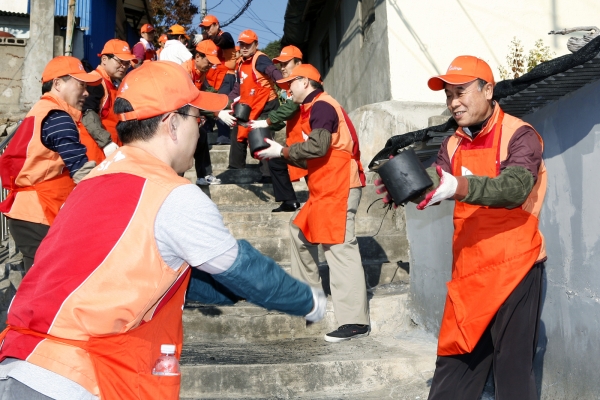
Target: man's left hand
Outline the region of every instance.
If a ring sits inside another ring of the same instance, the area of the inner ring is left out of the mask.
[[[279,158],[281,157],[281,153],[283,146],[273,140],[265,138],[265,142],[266,142],[271,146],[268,148],[255,153],[256,158],[262,159],[266,159]]]
[[[424,200],[417,205],[417,209],[422,210],[429,206],[437,203],[443,200],[448,199],[454,197],[458,186],[458,182],[457,178],[450,174],[444,171],[440,166],[436,166],[436,171],[440,178],[440,183],[438,187],[434,190],[427,194]]]
[[[248,124],[251,129],[266,128],[269,126],[267,120],[250,120]]]

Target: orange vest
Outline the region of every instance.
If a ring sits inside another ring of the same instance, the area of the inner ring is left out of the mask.
[[[139,44],[141,44],[145,51],[144,58],[143,60],[138,60],[138,63],[141,63],[146,60],[156,61],[157,59],[157,53],[154,49],[148,48],[147,49],[142,40],[135,45],[136,46]]]
[[[70,379],[102,399],[178,399],[180,376],[155,376],[150,373],[154,363],[159,356],[161,344],[176,344],[179,358],[182,344],[182,309],[190,268],[184,263],[176,271],[165,263],[156,246],[153,222],[163,202],[174,188],[190,183],[164,163],[138,148],[122,146],[81,182],[65,204],[62,212],[37,251],[35,265],[24,279],[11,305],[0,355],[0,359],[11,357],[27,361]]]
[[[206,78],[208,82],[215,90],[219,90],[221,86],[224,79],[225,75],[230,74],[234,74],[236,65],[236,52],[235,48],[227,49],[220,49],[219,47],[218,56],[221,64],[214,65],[207,73]],[[219,31],[219,36],[223,34],[223,31]]]
[[[0,160],[0,174],[4,188],[10,191],[5,201],[0,204],[0,211],[10,218],[48,225],[52,224],[59,210],[75,185],[62,159],[58,153],[47,148],[41,141],[42,122],[51,111],[58,110],[67,112],[73,119],[79,131],[80,140],[87,148],[86,154],[89,160],[94,160],[100,163],[104,158],[104,154],[81,122],[81,112],[51,93],[45,93],[27,114]]]
[[[190,76],[194,84],[198,90],[201,90],[203,82],[207,77],[206,73],[200,72],[196,67],[194,59],[193,58],[188,60],[180,65],[187,71]]]
[[[360,153],[358,139],[353,125],[346,113],[336,100],[324,92],[315,97],[311,103],[301,105],[302,130],[309,133],[313,130],[310,124],[310,113],[313,106],[317,101],[323,101],[333,106],[339,119],[337,132],[332,132],[330,148],[325,156],[307,160],[309,198],[294,220],[309,242],[313,243],[334,244],[344,243],[346,226],[347,204],[350,189],[365,186],[365,178],[360,160]]]
[[[117,133],[116,126],[119,121],[119,117],[114,112],[113,108],[118,91],[116,87],[113,84],[111,79],[100,64],[95,71],[102,77],[101,83],[104,89],[104,96],[101,103],[100,112],[101,121],[106,130],[111,134],[111,140],[119,146],[123,146],[119,138]]]
[[[295,143],[300,143],[305,141],[303,136],[301,112],[297,111],[286,123],[286,146],[290,146]],[[290,181],[297,181],[307,175],[307,170],[293,166],[294,165],[288,165],[288,170],[290,177]],[[290,97],[289,90],[288,92],[288,98]]]
[[[452,280],[447,284],[448,291],[438,345],[438,355],[443,356],[462,354],[471,352],[503,303],[527,274],[536,261],[546,257],[543,237],[538,227],[538,217],[546,191],[547,177],[543,161],[539,169],[537,182],[523,205],[513,209],[472,205],[456,201],[453,218],[454,224]],[[452,161],[452,172],[454,176],[469,175],[495,177],[500,174],[500,164],[508,157],[508,145],[518,127],[531,126],[520,119],[505,114],[497,104],[488,125],[473,140],[459,128],[448,142],[447,149]],[[537,135],[543,147],[542,138]]]
[[[258,51],[249,59],[245,60],[242,58],[238,60],[237,74],[240,84],[240,102],[248,104],[251,108],[250,119],[255,121],[262,113],[267,102],[277,98],[274,82],[266,76],[256,70],[256,62],[259,56],[265,53]],[[243,142],[247,139],[250,128],[239,125],[238,127],[237,142]]]

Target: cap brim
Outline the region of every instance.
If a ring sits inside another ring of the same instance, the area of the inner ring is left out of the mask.
[[[291,81],[298,77],[296,76],[289,76],[289,77],[279,80],[276,81],[277,85],[281,88],[285,90],[289,90],[291,83]]]
[[[132,61],[136,63],[138,62],[137,58],[134,55],[130,54],[114,54],[114,56],[120,60],[125,61]]]
[[[239,43],[251,44],[255,42],[257,40],[245,39],[243,40],[238,40],[238,44]]]
[[[428,86],[431,90],[436,91],[443,90],[446,83],[454,85],[469,83],[477,79],[477,77],[462,75],[453,74],[451,75],[443,75],[436,77],[430,78],[428,82]]]
[[[229,99],[227,95],[223,94],[214,93],[206,92],[199,92],[198,97],[194,100],[188,103],[190,105],[197,108],[211,112],[217,112],[223,110],[227,106]]]
[[[281,57],[282,56],[274,58],[272,59],[273,63],[282,63],[287,62],[293,59],[295,57],[291,56],[285,56]]]
[[[206,58],[214,65],[218,65],[221,64],[221,63],[218,57],[210,55],[206,55],[205,53]]]
[[[95,86],[99,84],[100,84],[102,78],[97,74],[93,73],[89,73],[81,72],[83,73],[79,73],[67,74],[72,77],[74,77],[73,78],[86,83],[91,86]]]
[[[213,23],[208,22],[206,23],[202,23],[202,21],[199,25],[199,26],[204,27],[210,27]]]

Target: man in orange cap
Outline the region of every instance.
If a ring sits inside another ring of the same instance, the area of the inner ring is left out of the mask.
[[[531,125],[504,112],[493,98],[494,79],[492,71],[487,62],[472,56],[460,56],[453,60],[446,74],[431,78],[428,82],[429,89],[445,92],[447,106],[459,127],[454,135],[445,140],[439,151],[435,165],[427,170],[435,183],[416,208],[422,209],[446,199],[455,199],[452,279],[448,284],[448,293],[438,341],[438,355],[429,400],[445,399],[477,400],[482,392],[491,367],[494,371],[496,398],[501,399],[538,399],[533,367],[540,313],[543,268],[546,257],[543,238],[538,228],[538,215],[543,203],[547,182],[546,171],[542,158],[543,140]],[[385,192],[385,187],[379,187],[379,193]],[[385,201],[392,201],[387,194]]]
[[[325,315],[326,295],[291,277],[271,259],[261,254],[244,240],[236,241],[224,224],[216,206],[197,186],[177,175],[189,169],[198,137],[197,120],[201,110],[216,112],[227,105],[227,96],[198,91],[182,67],[173,63],[158,61],[142,65],[126,77],[120,88],[115,107],[121,121],[117,127],[124,144],[81,182],[77,190],[70,196],[36,256],[35,265],[23,281],[8,313],[8,328],[1,337],[0,366],[8,379],[0,380],[0,390],[6,400],[50,398],[87,399],[97,396],[103,399],[179,399],[180,377],[152,375],[152,370],[164,343],[175,344],[178,359],[182,350],[182,311],[186,289],[193,299],[230,304],[240,296],[261,306],[318,321]]]
[[[164,47],[167,40],[167,35],[162,33],[158,40],[159,46],[160,46],[158,50],[157,48],[157,59],[160,59],[160,54],[162,51]]]
[[[279,107],[279,102],[275,88],[275,82],[283,77],[281,73],[266,54],[258,51],[258,37],[253,30],[244,30],[239,36],[238,40],[242,57],[238,61],[236,69],[236,82],[229,96],[232,101],[244,103],[251,107],[250,119],[254,120],[266,118],[269,112]],[[236,169],[245,168],[245,163],[248,133],[252,128],[240,125],[233,129],[229,159],[229,168]],[[262,178],[259,183],[271,183],[270,173],[266,164],[261,165]]]
[[[320,74],[311,64],[298,65],[285,79],[277,81],[280,87],[290,91],[294,102],[301,105],[301,130],[307,135],[306,140],[284,147],[272,140],[266,139],[270,147],[257,153],[260,159],[282,158],[288,162],[308,170],[309,199],[290,221],[291,247],[291,275],[318,289],[322,286],[318,266],[317,247],[321,243],[329,267],[330,285],[336,320],[340,325],[337,329],[325,335],[324,339],[329,342],[340,342],[369,335],[369,320],[365,278],[354,227],[355,217],[365,183],[365,178],[361,164],[358,137],[350,119],[340,104],[323,90]]]
[[[110,155],[121,143],[116,130],[118,118],[113,111],[114,102],[117,94],[117,90],[121,81],[133,63],[138,61],[131,52],[129,45],[124,41],[117,39],[111,39],[105,45],[100,54],[101,62],[95,71],[101,78],[101,84],[89,90],[90,94],[83,107],[83,117],[82,121],[99,146],[104,149],[106,156]]]
[[[44,69],[42,77],[42,97],[27,114],[4,153],[0,158],[0,177],[4,188],[10,191],[7,199],[0,204],[0,210],[7,217],[9,228],[16,244],[23,254],[24,267],[26,272],[31,268],[35,254],[42,240],[46,235],[64,201],[75,186],[95,165],[104,159],[104,154],[81,123],[81,110],[87,95],[87,85],[98,85],[101,78],[94,74],[86,73],[80,61],[73,57],[60,56],[51,60]]]
[[[295,212],[300,206],[291,182],[299,180],[307,174],[306,170],[290,165],[280,158],[275,158],[268,161],[273,185],[275,200],[282,203],[272,212]],[[285,102],[278,108],[268,113],[268,117],[263,120],[252,120],[249,124],[252,129],[268,127],[274,131],[281,130],[286,122],[286,145],[290,146],[295,143],[304,141],[301,124],[299,106],[292,99],[288,91],[281,92],[285,97]],[[272,60],[280,65],[283,78],[289,77],[295,67],[302,64],[302,52],[297,47],[289,45],[283,48],[280,55]]]
[[[176,24],[171,26],[167,32],[167,40],[160,54],[160,60],[167,61],[172,61],[180,65],[192,58],[192,54],[187,48],[185,43],[187,43],[188,39],[185,28],[180,25]]]
[[[137,59],[138,63],[133,65],[136,67],[140,65],[143,61],[148,60],[155,61],[157,58],[156,51],[153,44],[154,39],[155,35],[155,31],[154,27],[150,24],[144,24],[141,29],[141,37],[139,42],[133,46],[132,53]]]

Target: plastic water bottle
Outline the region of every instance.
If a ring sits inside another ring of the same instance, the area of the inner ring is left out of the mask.
[[[176,346],[172,344],[162,344],[161,347],[161,356],[157,360],[152,371],[152,375],[169,376],[175,376],[180,375],[179,361],[175,356]]]

